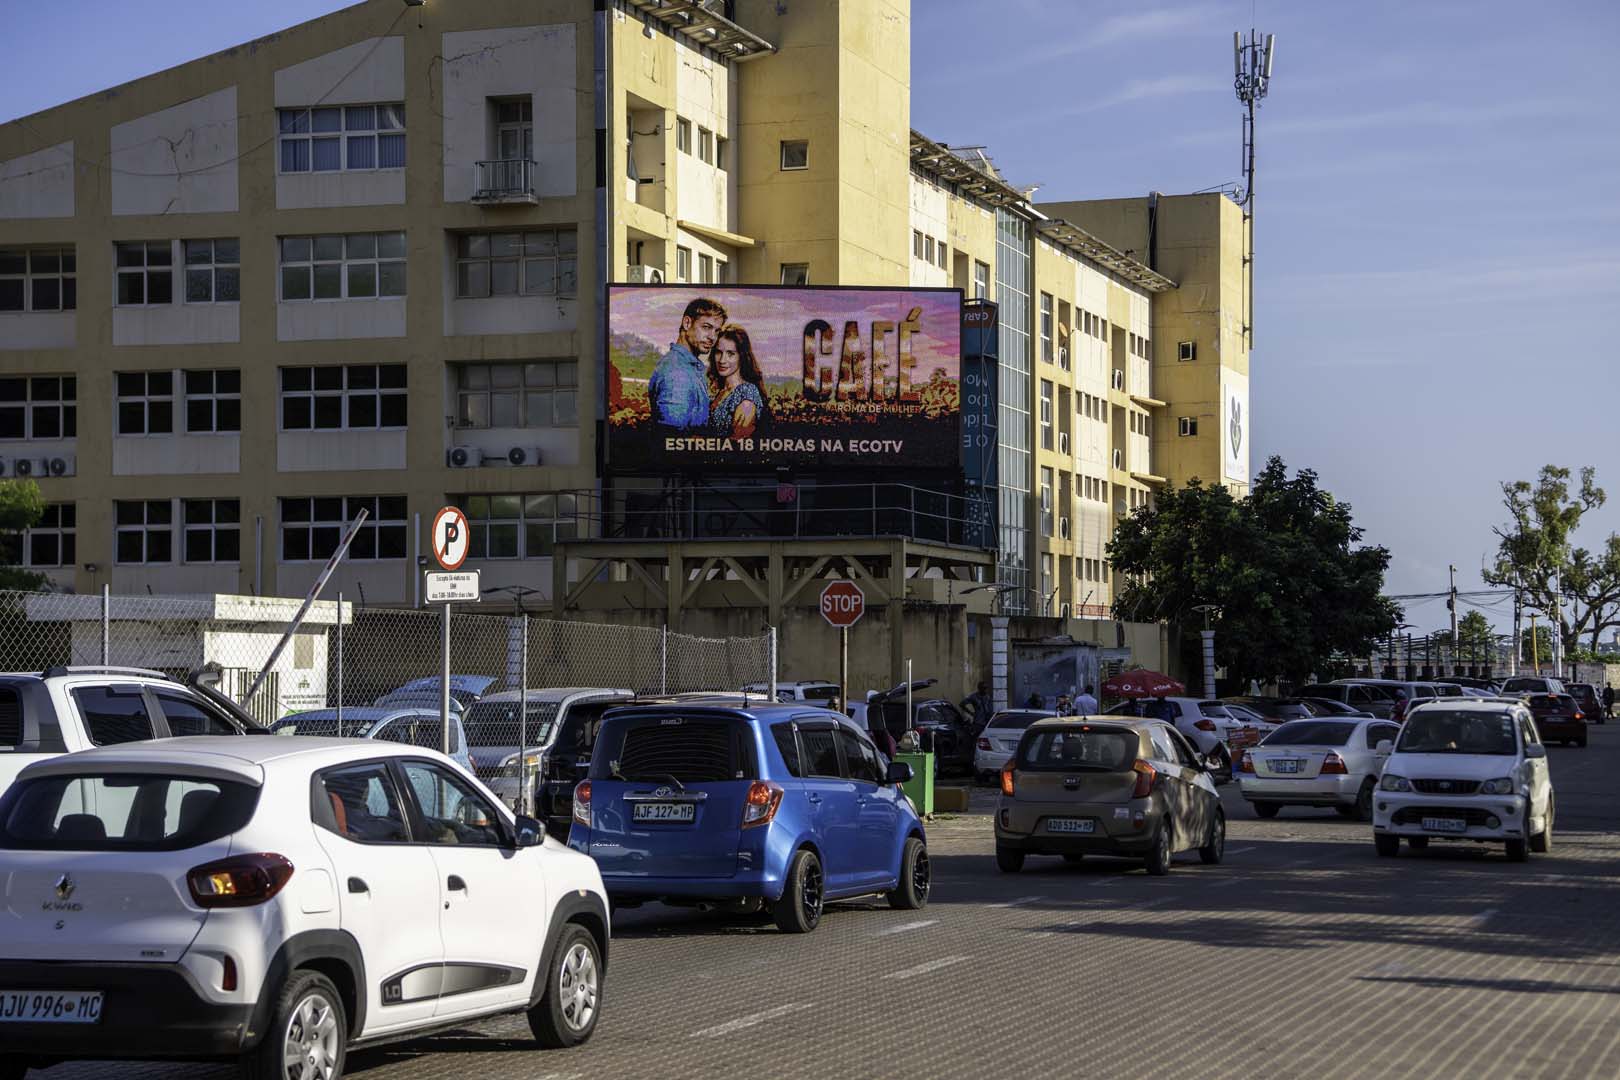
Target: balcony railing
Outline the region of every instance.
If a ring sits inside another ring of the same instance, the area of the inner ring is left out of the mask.
[[[532,203],[537,201],[534,186],[535,161],[518,158],[479,161],[475,163],[475,181],[473,201],[484,203]]]

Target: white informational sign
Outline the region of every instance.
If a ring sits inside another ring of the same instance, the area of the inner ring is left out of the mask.
[[[1223,367],[1221,373],[1221,418],[1222,476],[1226,483],[1250,484],[1250,435],[1249,380],[1247,375],[1235,372]]]
[[[457,603],[476,602],[481,599],[480,572],[476,571],[426,572],[424,598],[426,603]]]
[[[459,508],[447,506],[440,509],[435,515],[430,532],[430,538],[433,555],[441,568],[447,571],[457,571],[467,556],[470,544],[470,526],[464,513]]]

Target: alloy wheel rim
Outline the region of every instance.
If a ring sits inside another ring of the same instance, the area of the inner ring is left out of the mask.
[[[1161,863],[1168,863],[1170,858],[1170,846],[1169,833],[1166,827],[1161,826],[1159,831],[1157,844],[1158,858]]]
[[[1224,816],[1218,816],[1215,824],[1212,848],[1218,860],[1224,854],[1225,827]]]
[[[563,1020],[572,1031],[579,1032],[589,1027],[596,1014],[599,989],[599,977],[595,954],[585,942],[576,942],[568,950],[559,969],[558,984],[558,999]]]
[[[912,879],[913,888],[918,899],[927,899],[930,887],[930,869],[928,855],[926,849],[920,849],[913,864]]]
[[[339,1049],[339,1036],[334,1006],[322,993],[312,993],[301,999],[289,1018],[284,1036],[283,1071],[286,1080],[328,1080],[334,1075]]]
[[[822,875],[818,862],[812,860],[806,868],[803,881],[803,904],[806,915],[813,921],[819,918],[822,902]]]

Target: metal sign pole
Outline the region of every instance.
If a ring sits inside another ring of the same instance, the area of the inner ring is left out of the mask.
[[[848,671],[848,645],[849,627],[840,627],[841,646],[840,673],[839,681],[840,687],[840,701],[843,708],[846,712],[849,704],[848,691],[849,676]]]
[[[441,648],[442,652],[441,683],[441,704],[442,752],[448,755],[450,751],[450,629],[451,603],[447,601],[443,605],[441,621]]]
[[[527,675],[528,619],[526,614],[521,617],[519,703],[519,718],[520,731],[518,768],[519,784],[518,813],[533,814],[532,803],[533,794],[527,766]]]
[[[343,737],[344,662],[343,639],[343,593],[339,590],[336,634],[337,654],[336,672],[337,676],[336,714],[337,736]]]

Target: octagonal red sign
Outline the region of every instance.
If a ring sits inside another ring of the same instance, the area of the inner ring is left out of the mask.
[[[835,627],[849,627],[858,622],[864,612],[864,593],[854,581],[834,580],[825,587],[820,598],[820,610],[827,622]]]

